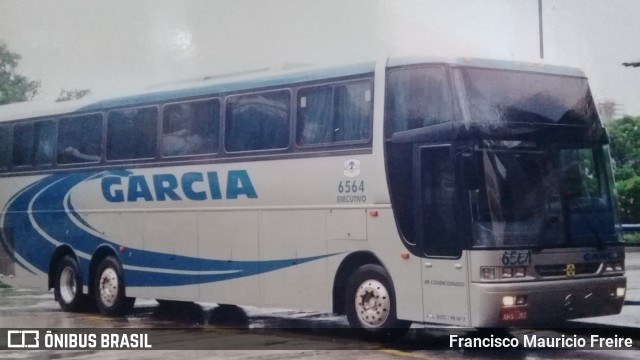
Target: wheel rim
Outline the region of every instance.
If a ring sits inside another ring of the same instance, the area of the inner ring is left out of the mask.
[[[66,266],[62,271],[60,275],[59,283],[60,291],[60,295],[64,303],[68,304],[72,302],[76,295],[77,291],[76,275],[74,270],[70,267]]]
[[[382,326],[386,321],[389,315],[391,306],[391,301],[388,290],[383,284],[376,280],[367,280],[359,286],[355,296],[355,302],[356,312],[359,320],[364,326],[373,328]]]
[[[100,279],[99,287],[100,291],[100,298],[103,304],[109,307],[113,306],[116,300],[117,295],[119,286],[117,273],[111,268],[106,268],[102,273]]]

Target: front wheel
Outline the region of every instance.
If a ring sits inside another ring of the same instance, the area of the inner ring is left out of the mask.
[[[359,267],[351,277],[347,285],[345,304],[347,317],[351,327],[355,329],[360,329],[363,336],[369,339],[387,341],[397,339],[406,333],[411,323],[406,321],[398,320],[396,316],[396,303],[394,290],[390,278],[385,269],[378,265],[369,264]]]
[[[71,256],[66,256],[61,259],[56,269],[54,288],[54,295],[61,308],[65,311],[74,312],[82,310],[86,305],[87,298],[82,293],[82,281],[78,263],[76,259]]]
[[[94,283],[94,295],[98,309],[104,315],[113,317],[126,315],[132,309],[135,302],[135,298],[127,298],[125,292],[125,285],[123,275],[123,271],[119,261],[115,257],[109,256],[102,260],[98,266]]]

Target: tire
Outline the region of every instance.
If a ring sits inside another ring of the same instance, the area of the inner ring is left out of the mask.
[[[56,268],[54,287],[54,295],[56,300],[59,304],[63,311],[72,312],[77,312],[85,309],[87,302],[87,297],[81,293],[83,286],[78,263],[76,259],[68,255],[63,257]]]
[[[398,320],[396,316],[396,301],[395,294],[391,280],[385,269],[378,265],[368,264],[358,268],[350,278],[347,284],[345,295],[345,310],[350,326],[359,331],[360,335],[370,340],[383,341],[392,341],[404,335],[412,324],[406,321]]]
[[[101,314],[112,317],[117,317],[124,316],[130,312],[135,302],[135,298],[130,298],[126,297],[125,286],[122,267],[119,261],[114,257],[108,256],[101,261],[97,268],[93,288],[96,305]]]
[[[167,307],[171,307],[190,306],[194,304],[194,302],[192,301],[172,300],[170,300],[156,299],[156,302],[160,305],[158,306]]]

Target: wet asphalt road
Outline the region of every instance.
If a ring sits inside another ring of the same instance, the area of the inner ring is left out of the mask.
[[[526,334],[555,337],[572,336],[588,337],[599,328],[615,327],[634,338],[634,348],[627,350],[574,350],[524,349],[506,350],[449,348],[449,335],[456,334],[463,336],[482,336],[464,329],[415,326],[410,334],[394,344],[384,344],[364,341],[350,331],[345,318],[329,314],[302,312],[278,309],[262,309],[249,307],[221,306],[214,304],[182,304],[175,306],[159,306],[155,300],[139,299],[132,313],[124,318],[106,318],[90,310],[80,313],[66,313],[60,310],[51,293],[0,287],[0,329],[19,328],[57,329],[102,328],[146,332],[151,332],[156,350],[8,350],[0,351],[0,358],[34,359],[138,359],[179,358],[183,360],[198,359],[251,359],[258,360],[311,358],[316,359],[396,359],[405,357],[427,359],[435,358],[458,359],[480,358],[485,359],[519,358],[524,359],[581,359],[586,357],[596,359],[637,359],[640,355],[640,326],[636,325],[640,318],[640,302],[631,299],[621,315],[588,322],[569,322],[564,330],[514,330],[507,333],[495,333],[496,337],[509,336],[521,339]],[[640,294],[640,269],[640,260],[628,262],[627,274],[630,279],[628,295]]]

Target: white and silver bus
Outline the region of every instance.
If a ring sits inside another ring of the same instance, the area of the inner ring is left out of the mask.
[[[418,322],[480,327],[520,326],[619,313],[625,296],[624,249],[618,229],[606,133],[601,124],[584,73],[563,67],[468,59],[391,58],[379,62],[204,80],[200,83],[75,106],[70,103],[44,111],[0,109],[0,265],[1,281],[10,285],[52,288],[62,309],[74,312],[88,301],[95,301],[100,312],[111,317],[128,313],[137,297],[327,311],[347,315],[350,325],[377,336]]]

